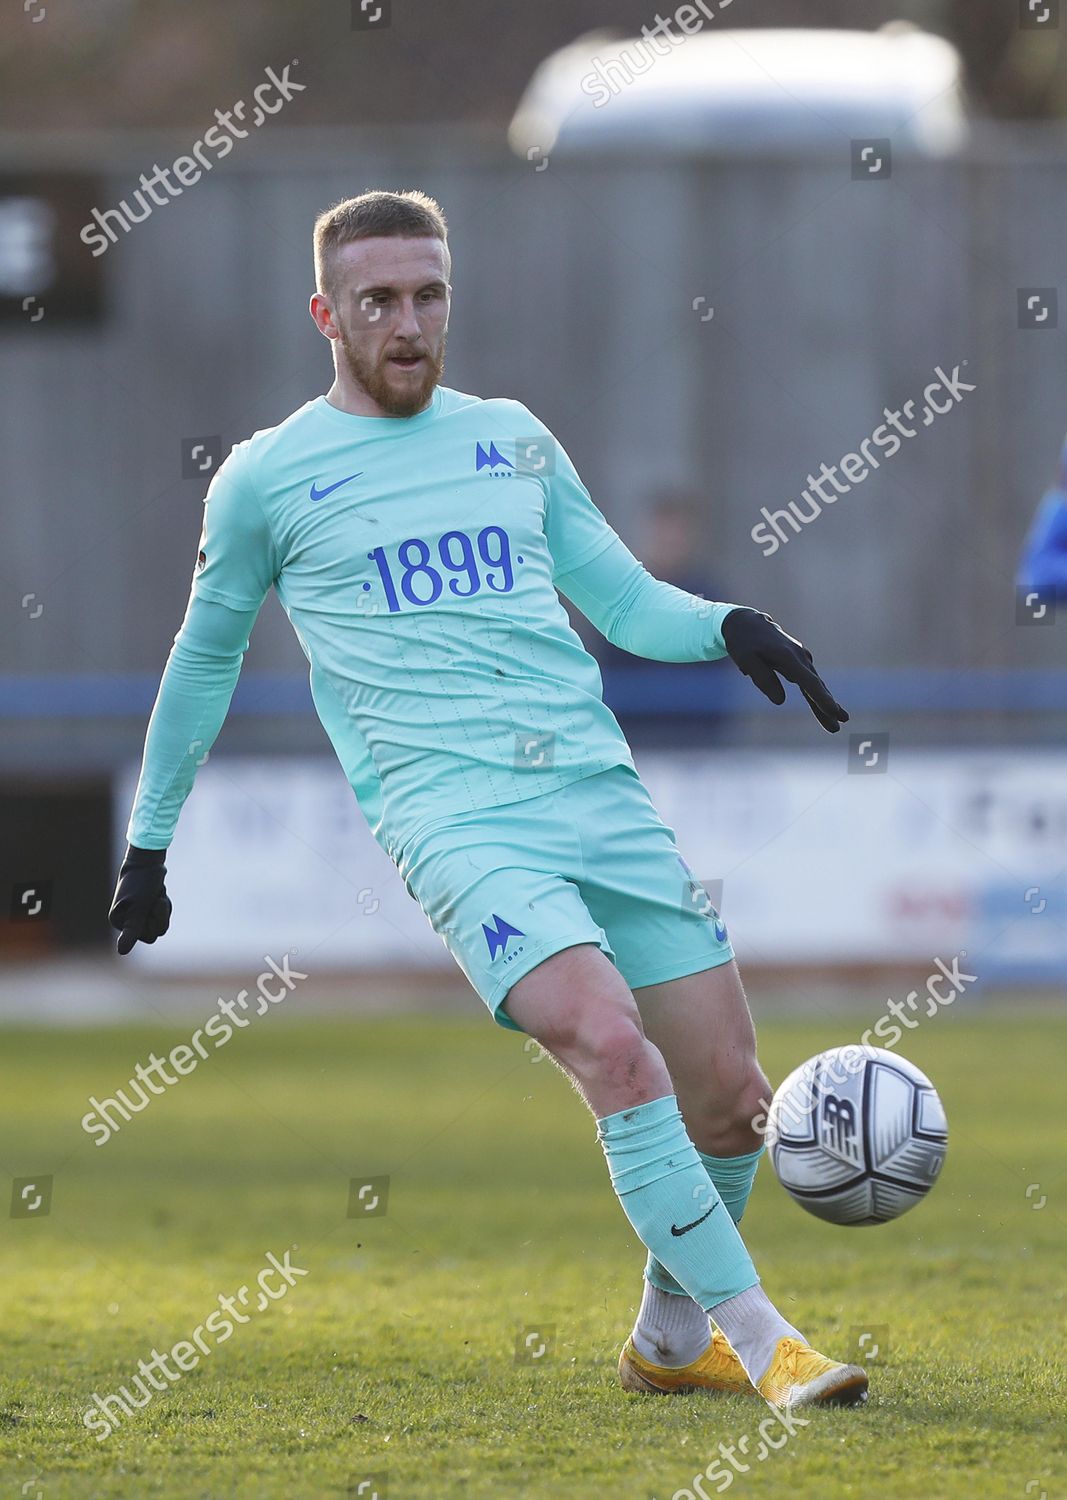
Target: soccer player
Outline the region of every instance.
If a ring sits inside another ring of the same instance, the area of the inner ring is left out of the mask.
[[[770,1090],[756,1059],[754,1031],[725,926],[705,900],[641,782],[618,724],[602,700],[600,673],[571,628],[558,595],[565,595],[616,646],[653,660],[707,662],[727,655],[776,704],[794,682],[826,731],[848,719],[813,668],[811,654],[760,611],[694,597],[649,575],[596,509],[565,451],[519,401],[477,398],[441,386],[450,302],[450,252],[440,207],[421,192],[374,192],[338,204],[316,220],[313,320],[332,346],[336,377],[329,391],[234,448],[211,482],[188,610],[170,655],[148,729],[143,764],[111,915],[120,954],[165,934],[171,915],[163,861],[197,768],[221,728],[262,599],[273,585],[308,658],[314,704],[371,829],[498,1024],[532,1035],[570,1076],[596,1119],[614,1191],[648,1254],[640,1313],[620,1357],[620,1381],[630,1391],[750,1391],[779,1406],[863,1401],[866,1373],[818,1355],[767,1298],[738,1230],[763,1144],[754,1123]]]

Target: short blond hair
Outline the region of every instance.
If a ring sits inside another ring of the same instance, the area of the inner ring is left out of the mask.
[[[371,190],[358,196],[340,201],[319,215],[314,225],[314,253],[316,285],[319,292],[332,296],[335,290],[335,259],[337,250],[349,243],[365,238],[385,236],[423,237],[440,239],[447,249],[447,224],[441,208],[433,198],[420,190],[391,191]]]

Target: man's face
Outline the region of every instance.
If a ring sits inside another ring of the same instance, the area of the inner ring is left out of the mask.
[[[425,408],[443,374],[450,295],[448,283],[450,263],[446,245],[436,238],[377,237],[353,242],[338,250],[335,264],[336,300],[330,299],[338,338],[338,359],[344,361],[352,378],[387,416],[410,417]]]

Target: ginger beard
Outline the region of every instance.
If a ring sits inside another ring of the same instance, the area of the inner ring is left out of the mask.
[[[443,375],[447,332],[442,331],[437,347],[433,349],[421,342],[412,348],[406,341],[388,345],[378,353],[367,353],[352,339],[344,326],[338,320],[338,342],[350,375],[369,397],[390,417],[411,417],[425,408]],[[418,356],[418,362],[408,369],[393,362],[396,358]]]

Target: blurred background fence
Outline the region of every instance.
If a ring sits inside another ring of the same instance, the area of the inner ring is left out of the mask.
[[[451,214],[455,295],[446,379],[463,390],[518,397],[545,419],[571,453],[598,503],[636,549],[648,540],[647,505],[661,491],[685,491],[698,513],[693,560],[719,596],[757,602],[796,627],[835,669],[972,672],[1063,663],[1053,632],[1017,630],[1014,574],[1021,541],[1067,425],[1067,368],[1057,330],[1018,328],[1019,288],[1054,286],[1063,264],[1067,161],[1047,135],[995,136],[958,159],[897,161],[887,182],[850,181],[847,150],[788,159],[562,160],[542,172],[459,132],[390,147],[372,136],[321,133],[279,141],[168,204],[102,257],[100,319],[83,324],[22,321],[0,337],[4,482],[10,508],[4,555],[4,710],[29,715],[97,708],[104,732],[20,733],[4,743],[5,765],[113,761],[129,753],[128,729],[109,715],[144,710],[183,606],[200,526],[204,475],[182,470],[189,443],[229,445],[277,421],[328,384],[328,355],[305,310],[311,283],[309,227],[319,208],[368,184],[421,183]],[[938,366],[975,387],[809,525],[777,524],[783,540],[769,557],[764,515],[797,500],[822,463],[834,464],[932,381]],[[144,165],[159,159],[158,142],[124,140],[120,148],[77,146],[101,204],[118,204]],[[944,679],[945,706],[985,708],[985,730],[1012,734],[1019,711],[1067,707],[1067,698],[996,690],[966,696]],[[248,667],[301,672],[303,660],[277,608],[260,623]],[[6,192],[49,192],[47,158],[21,159],[8,142]],[[100,692],[96,702],[68,680],[85,675]],[[899,688],[878,705],[888,711],[905,701]],[[73,144],[53,151],[68,174]]]

